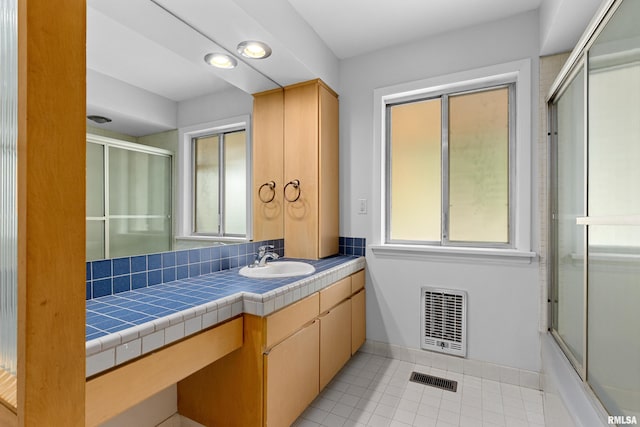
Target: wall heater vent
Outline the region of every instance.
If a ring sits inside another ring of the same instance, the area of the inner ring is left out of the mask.
[[[422,309],[421,320],[422,324],[421,329],[422,333],[421,348],[428,350],[465,357],[466,353],[466,313],[467,295],[465,291],[426,287],[421,287],[421,305]]]

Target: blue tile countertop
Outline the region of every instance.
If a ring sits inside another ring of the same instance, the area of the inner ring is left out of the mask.
[[[265,316],[307,296],[365,267],[364,257],[340,255],[320,260],[303,260],[317,268],[313,275],[273,279],[256,279],[240,276],[238,268],[203,275],[93,299],[87,300],[86,335],[87,376],[93,375],[224,321],[242,313]]]

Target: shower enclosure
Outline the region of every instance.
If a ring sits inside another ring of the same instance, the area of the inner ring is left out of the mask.
[[[552,333],[579,374],[610,415],[640,417],[640,249],[640,29],[637,23],[640,18],[640,2],[634,0],[610,1],[610,10],[579,52],[575,50],[552,90],[549,106],[553,160],[552,181],[552,230],[551,319]]]

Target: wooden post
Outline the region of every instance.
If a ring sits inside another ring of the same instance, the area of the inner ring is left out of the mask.
[[[20,426],[83,426],[85,419],[85,145],[85,79],[85,26],[85,0],[19,0],[18,21],[19,34],[18,151],[18,343],[18,421]]]

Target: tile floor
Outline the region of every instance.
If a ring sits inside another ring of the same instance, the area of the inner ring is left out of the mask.
[[[447,427],[455,426],[466,427],[512,427],[544,427],[543,399],[540,391],[419,365],[366,353],[358,352],[296,421],[294,427],[392,426]],[[455,393],[407,381],[413,370],[458,381],[458,387]]]

